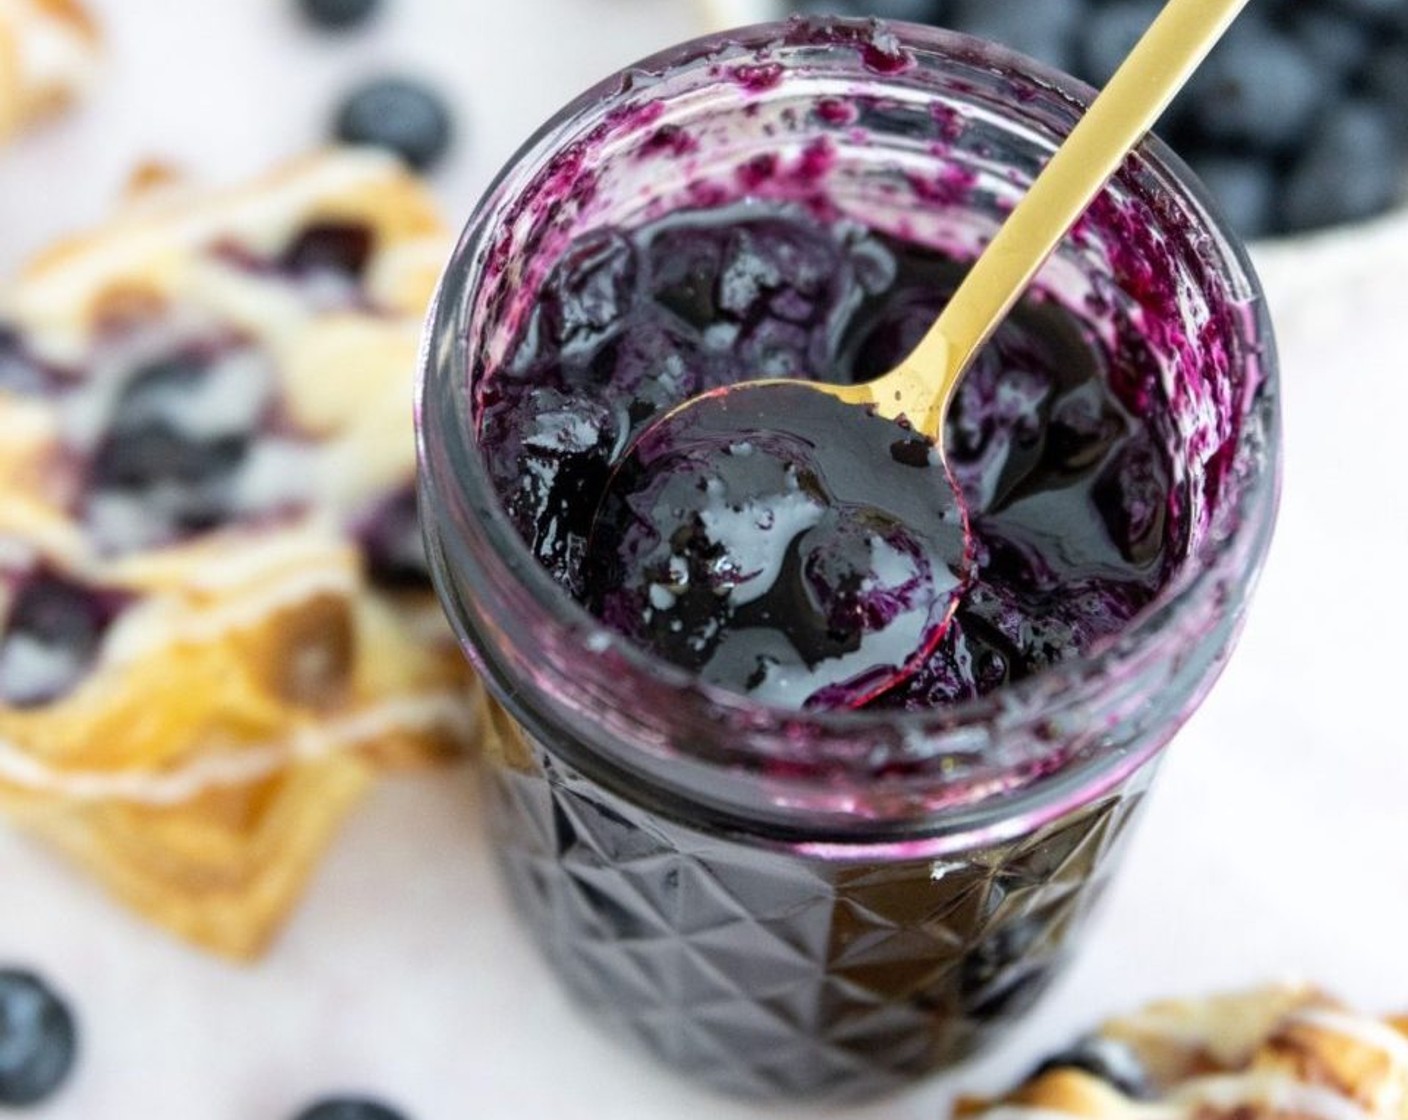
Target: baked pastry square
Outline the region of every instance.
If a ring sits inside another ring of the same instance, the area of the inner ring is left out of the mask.
[[[1160,1002],[1105,1024],[1096,1033],[1041,1064],[1026,1081],[1000,1100],[965,1098],[954,1108],[957,1117],[1052,1120],[1058,1117],[1229,1120],[1348,1120],[1408,1117],[1408,1018],[1382,1018],[1353,1011],[1315,987],[1281,984],[1203,999]]]
[[[267,943],[324,848],[379,766],[446,757],[470,742],[479,698],[430,594],[415,512],[411,391],[421,321],[448,242],[424,186],[387,156],[342,150],[307,158],[237,190],[199,193],[154,177],[107,228],[56,247],[31,266],[0,302],[0,809],[75,858],[146,916],[217,952],[249,958]]]
[[[0,142],[34,121],[61,110],[84,93],[95,76],[99,58],[99,36],[97,28],[76,0],[0,0]]]

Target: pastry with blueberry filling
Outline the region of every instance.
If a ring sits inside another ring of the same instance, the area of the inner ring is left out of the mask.
[[[1040,1064],[1024,1082],[1000,1100],[961,1099],[955,1107],[956,1117],[998,1120],[1053,1120],[1061,1116],[1139,1120],[1269,1120],[1293,1117],[1305,1120],[1351,1120],[1408,1115],[1408,1018],[1380,1017],[1355,1011],[1312,986],[1280,985],[1203,999],[1160,1002],[1105,1024],[1094,1034]]]
[[[94,77],[99,63],[100,36],[94,23],[76,0],[0,0],[0,142],[38,120],[60,111],[84,94]]]
[[[382,765],[446,757],[468,743],[478,700],[430,593],[415,511],[411,391],[421,320],[448,243],[425,188],[390,157],[349,149],[306,159],[240,189],[202,193],[156,178],[103,230],[58,246],[32,265],[0,302],[0,809],[69,853],[148,917],[212,950],[247,958],[266,944],[336,829]]]

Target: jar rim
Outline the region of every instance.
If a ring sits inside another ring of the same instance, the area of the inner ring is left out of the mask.
[[[735,55],[844,37],[894,35],[899,44],[947,59],[976,60],[1035,82],[1082,108],[1094,91],[1067,75],[1001,46],[943,29],[901,23],[828,17],[795,17],[696,38],[647,57],[594,85],[554,114],[513,155],[478,202],[447,267],[428,319],[415,405],[423,500],[434,506],[445,502],[470,518],[513,587],[512,610],[532,614],[554,632],[550,660],[607,680],[575,682],[593,694],[629,702],[640,686],[661,690],[672,698],[671,720],[697,734],[689,749],[724,727],[730,740],[689,758],[747,767],[778,759],[805,729],[813,780],[871,776],[882,762],[872,749],[876,735],[908,745],[932,783],[946,758],[970,758],[975,731],[1036,722],[1065,699],[1083,696],[1164,656],[1158,639],[1176,628],[1192,601],[1213,610],[1229,585],[1248,593],[1269,543],[1279,485],[1279,412],[1275,398],[1277,371],[1273,336],[1261,286],[1248,253],[1200,182],[1172,150],[1152,134],[1140,147],[1140,156],[1173,190],[1210,240],[1210,252],[1249,310],[1244,343],[1262,364],[1259,390],[1270,395],[1260,434],[1267,442],[1266,456],[1249,479],[1237,481],[1235,529],[1188,555],[1177,574],[1126,626],[1104,643],[987,694],[924,711],[802,711],[773,707],[707,683],[609,631],[540,566],[504,509],[473,441],[467,415],[437,407],[435,392],[465,391],[469,377],[465,292],[446,283],[457,272],[469,275],[484,261],[504,186],[518,169],[547,155],[585,121],[601,118],[612,104],[625,105],[651,77]],[[949,779],[968,788],[965,807],[1076,769],[1087,786],[1113,781],[1147,759],[1122,756],[1079,767],[1054,733],[1046,749],[1005,759],[1000,752],[947,769]],[[684,750],[654,734],[648,719],[630,725],[647,752],[678,758]],[[437,579],[437,589],[463,639],[465,629],[450,604],[463,599]],[[433,556],[442,544],[437,517],[429,510],[426,532]],[[887,75],[872,71],[864,75],[883,90]],[[595,661],[603,662],[601,675],[583,669]]]

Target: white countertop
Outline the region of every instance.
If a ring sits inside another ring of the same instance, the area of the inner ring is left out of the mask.
[[[955,1088],[992,1087],[1103,1014],[1152,997],[1295,975],[1316,979],[1364,1006],[1408,1008],[1402,945],[1408,933],[1408,739],[1403,728],[1408,609],[1402,574],[1408,553],[1408,375],[1408,221],[1260,254],[1281,336],[1287,452],[1281,527],[1241,646],[1218,689],[1172,747],[1149,811],[1082,956],[1016,1037],[988,1060],[880,1105],[826,1116],[939,1120]],[[68,866],[0,827],[0,963],[35,966],[71,993],[81,1019],[83,1058],[72,1083],[38,1117],[50,1120],[283,1120],[320,1092],[344,1089],[379,1092],[417,1120],[518,1117],[569,1120],[639,1120],[817,1116],[800,1106],[759,1109],[707,1095],[618,1047],[568,1006],[508,910],[477,827],[473,784],[465,772],[389,781],[347,828],[283,939],[259,966],[242,970],[196,954],[131,918]],[[464,143],[438,183],[458,222],[491,172],[542,117],[606,71],[697,29],[684,0],[389,0],[381,28],[343,41],[318,38],[291,24],[285,0],[91,0],[109,27],[113,55],[106,88],[82,114],[0,155],[0,268],[59,233],[97,220],[136,159],[159,154],[217,181],[254,171],[317,140],[339,90],[378,69],[421,69],[463,101]]]

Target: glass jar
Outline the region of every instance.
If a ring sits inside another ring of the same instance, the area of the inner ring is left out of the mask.
[[[486,753],[490,824],[513,897],[555,969],[582,1004],[672,1065],[725,1089],[756,1095],[871,1096],[975,1053],[1025,1012],[1069,956],[1118,859],[1165,745],[1207,692],[1232,647],[1275,521],[1279,441],[1274,350],[1261,294],[1246,257],[1188,171],[1157,141],[1141,148],[1037,281],[1095,322],[1133,324],[1160,372],[1158,430],[1175,459],[1186,560],[1168,586],[1115,640],[992,695],[924,714],[782,712],[708,687],[608,632],[536,564],[493,491],[476,438],[475,397],[524,323],[544,275],[574,237],[606,225],[630,226],[684,207],[726,205],[743,196],[780,198],[972,258],[1079,114],[1091,91],[1022,57],[961,36],[912,26],[825,19],[764,26],[689,43],[623,71],[570,104],[517,153],[480,203],[446,271],[430,322],[418,410],[423,518],[435,582],[453,624],[494,698]]]

